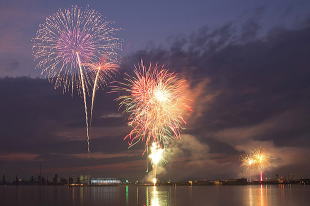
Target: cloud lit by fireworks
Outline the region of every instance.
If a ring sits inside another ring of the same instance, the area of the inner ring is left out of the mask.
[[[150,142],[156,142],[165,146],[172,140],[180,137],[180,131],[186,123],[185,119],[187,118],[191,111],[191,101],[189,95],[189,83],[184,79],[175,74],[170,72],[162,66],[156,65],[145,66],[142,61],[135,69],[133,76],[127,75],[126,82],[115,88],[114,90],[127,92],[127,95],[121,96],[119,98],[121,107],[124,107],[126,112],[129,113],[129,124],[132,128],[131,132],[125,137],[129,139],[129,144],[132,145],[140,141],[145,141],[147,147]]]
[[[99,81],[105,80],[104,75],[108,74],[106,69],[102,69],[102,62],[100,58],[104,55],[105,59],[104,68],[108,68],[107,63],[114,68],[117,61],[117,53],[120,47],[119,39],[115,37],[115,33],[118,29],[113,28],[110,22],[106,21],[100,13],[91,9],[82,9],[75,6],[68,9],[60,9],[54,14],[46,18],[45,22],[40,25],[35,37],[33,39],[33,53],[35,61],[42,74],[47,77],[53,84],[56,89],[62,87],[64,92],[71,91],[72,95],[75,90],[83,96],[88,148],[89,152],[89,127],[88,112],[86,100],[90,88],[93,87],[92,98],[94,101],[97,86],[102,84]]]

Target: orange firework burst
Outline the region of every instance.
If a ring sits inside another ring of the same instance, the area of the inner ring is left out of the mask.
[[[126,79],[127,83],[121,84],[121,87],[116,87],[115,90],[128,92],[130,94],[119,97],[120,105],[124,107],[126,112],[129,113],[129,125],[133,128],[129,134],[125,138],[130,139],[128,144],[132,145],[142,140],[148,145],[151,142],[155,142],[166,145],[174,138],[180,138],[180,131],[186,123],[185,119],[189,114],[191,110],[189,96],[189,85],[187,81],[174,73],[170,72],[162,66],[156,65],[145,66],[142,61],[135,69],[133,78],[129,76]]]

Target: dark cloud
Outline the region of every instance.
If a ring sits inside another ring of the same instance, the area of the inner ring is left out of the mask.
[[[125,162],[137,158],[131,155],[127,155],[127,159],[123,156],[119,154],[127,151],[127,144],[123,143],[122,139],[128,131],[125,120],[118,111],[114,101],[115,95],[111,94],[106,94],[99,89],[95,107],[95,113],[93,123],[91,130],[91,147],[94,154],[100,153],[108,154],[106,158],[95,158],[86,159],[76,154],[82,154],[87,151],[85,127],[84,122],[84,114],[82,98],[78,96],[63,95],[60,90],[54,90],[47,80],[39,79],[26,78],[4,78],[0,80],[0,93],[2,97],[0,104],[0,111],[1,115],[0,120],[1,129],[0,134],[1,143],[0,148],[0,168],[1,172],[11,173],[11,171],[17,172],[17,164],[23,165],[24,169],[24,175],[30,174],[37,171],[40,162],[48,169],[56,168],[60,171],[62,167],[89,167],[112,162]]]

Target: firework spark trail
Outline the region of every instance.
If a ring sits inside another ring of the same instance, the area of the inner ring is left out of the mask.
[[[103,57],[102,56],[99,63],[93,64],[86,63],[82,65],[89,67],[91,70],[96,71],[95,79],[94,81],[91,99],[90,119],[89,123],[90,125],[91,126],[93,114],[94,103],[97,89],[99,88],[99,83],[104,84],[106,84],[107,80],[111,78],[112,75],[119,66],[118,64],[112,62],[108,62],[107,58]]]
[[[175,138],[180,138],[180,131],[186,123],[185,119],[191,111],[191,100],[189,100],[189,85],[187,81],[174,73],[168,72],[163,66],[153,65],[145,66],[142,61],[141,64],[136,67],[133,76],[127,75],[126,83],[121,83],[121,86],[113,88],[117,91],[124,91],[130,94],[121,96],[117,99],[120,101],[120,106],[125,108],[125,112],[129,113],[129,124],[132,128],[131,132],[124,138],[129,140],[129,145],[131,146],[142,140],[145,141],[146,147],[148,146],[150,142],[157,142],[162,145],[167,145]]]
[[[93,113],[93,112],[95,97],[97,89],[97,85],[99,77],[100,71],[100,69],[98,69],[98,72],[97,70],[96,75],[93,88],[92,94],[91,109],[91,118],[90,118],[92,121]],[[90,123],[91,125],[91,122]]]
[[[81,81],[83,94],[84,107],[85,117],[86,127],[87,143],[87,149],[89,153],[90,151],[90,143],[89,130],[88,117],[87,104],[85,85],[83,71],[80,59],[79,54],[77,51],[76,53],[78,61],[79,68]]]
[[[93,112],[95,97],[97,89],[97,85],[99,77],[100,71],[100,69],[98,69],[98,72],[97,70],[96,75],[93,88],[92,94],[91,109],[90,124],[92,123]]]
[[[93,93],[96,92],[97,87],[104,78],[100,78],[101,72],[85,69],[83,66],[84,63],[94,64],[100,61],[101,56],[105,56],[108,62],[117,62],[118,56],[121,46],[119,39],[115,37],[115,33],[119,30],[112,27],[110,22],[106,21],[100,13],[91,9],[82,9],[76,6],[66,9],[60,9],[54,14],[46,18],[45,22],[40,25],[35,37],[33,39],[33,55],[38,69],[41,69],[41,73],[47,77],[50,82],[54,84],[55,89],[62,87],[64,93],[70,91],[73,95],[76,90],[78,94],[83,96],[86,119],[88,150],[89,152],[89,144],[90,138],[88,125],[87,96],[92,85],[95,86],[95,92],[93,88]]]

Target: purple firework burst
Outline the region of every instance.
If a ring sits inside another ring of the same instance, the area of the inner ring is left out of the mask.
[[[115,35],[118,30],[112,27],[110,22],[106,21],[100,13],[91,9],[82,9],[76,6],[66,9],[60,9],[54,14],[46,18],[45,22],[40,25],[36,35],[33,39],[33,53],[37,68],[41,69],[43,75],[47,76],[50,81],[54,84],[55,88],[63,87],[64,91],[74,91],[76,88],[80,94],[83,86],[82,79],[84,77],[84,84],[86,91],[93,82],[95,77],[94,71],[90,70],[86,67],[82,67],[83,73],[81,76],[81,64],[93,64],[99,62],[101,57],[105,56],[109,62],[117,62],[117,55],[121,45],[119,40]]]

